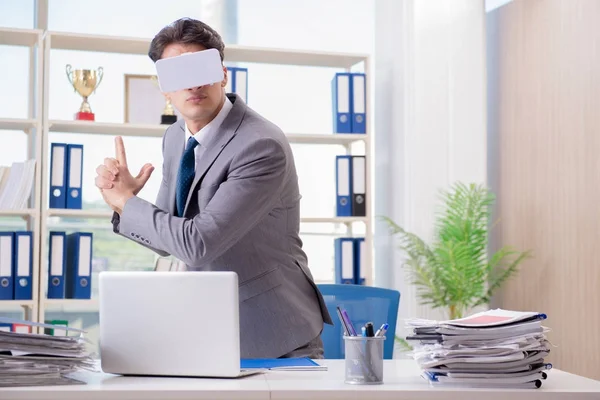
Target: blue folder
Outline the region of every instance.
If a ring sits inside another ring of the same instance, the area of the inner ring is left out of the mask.
[[[296,370],[312,370],[310,371],[320,370],[324,371],[328,368],[319,364],[309,358],[279,358],[275,359],[269,358],[263,359],[241,359],[241,369],[258,369],[281,370],[293,371]]]

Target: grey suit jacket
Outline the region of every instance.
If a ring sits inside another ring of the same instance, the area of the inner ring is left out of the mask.
[[[292,151],[284,132],[250,108],[237,95],[227,95],[234,104],[217,133],[208,143],[196,166],[196,173],[182,218],[176,216],[175,187],[178,169],[185,143],[185,125],[181,119],[166,130],[163,140],[163,178],[155,206],[137,196],[128,200],[120,216],[115,213],[113,220],[114,231],[151,249],[163,256],[172,255],[185,263],[188,270],[209,271],[236,271],[239,281],[241,355],[246,358],[279,357],[307,343],[319,335],[324,323],[333,324],[321,295],[313,280],[299,236],[300,193]]]

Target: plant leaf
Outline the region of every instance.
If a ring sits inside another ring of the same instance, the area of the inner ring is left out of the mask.
[[[484,296],[474,301],[473,306],[476,306],[488,303],[491,299],[495,291],[507,280],[518,271],[518,267],[521,262],[531,257],[531,251],[526,251],[519,253],[502,248],[498,253],[505,254],[519,254],[512,262],[510,262],[506,268],[492,271],[490,275],[489,287]]]

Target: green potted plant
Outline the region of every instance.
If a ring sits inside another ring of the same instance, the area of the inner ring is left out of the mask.
[[[449,319],[462,318],[465,312],[475,307],[488,304],[494,293],[503,283],[517,272],[519,264],[531,255],[529,251],[520,252],[506,246],[499,249],[493,255],[488,255],[488,239],[492,209],[495,199],[493,193],[482,185],[471,184],[467,185],[459,182],[441,192],[442,207],[436,213],[434,235],[430,244],[415,234],[405,230],[388,217],[381,218],[389,224],[391,234],[399,237],[399,248],[405,252],[407,256],[404,266],[408,271],[410,282],[417,287],[417,294],[421,304],[445,311]]]

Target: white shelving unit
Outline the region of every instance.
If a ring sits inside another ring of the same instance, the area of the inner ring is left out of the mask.
[[[151,39],[94,35],[47,31],[41,37],[41,32],[30,30],[10,30],[10,34],[0,36],[0,44],[4,41],[39,45],[39,58],[43,70],[36,72],[44,78],[37,83],[42,118],[33,118],[34,113],[26,120],[0,120],[0,128],[6,127],[24,129],[41,128],[42,135],[36,142],[38,153],[43,155],[39,165],[42,173],[37,172],[35,206],[30,210],[24,210],[20,215],[27,217],[39,217],[37,242],[41,247],[36,249],[36,294],[33,303],[37,311],[36,320],[44,321],[46,308],[50,306],[59,307],[66,311],[89,310],[97,309],[97,302],[93,300],[80,300],[66,299],[52,300],[46,299],[48,261],[41,254],[47,254],[48,238],[48,218],[53,217],[94,218],[105,219],[110,218],[112,212],[92,210],[48,209],[48,180],[49,161],[47,155],[49,151],[49,136],[51,132],[103,135],[116,135],[146,137],[162,137],[166,129],[165,125],[149,125],[49,119],[50,86],[49,81],[52,50],[72,50],[140,55],[147,55]],[[362,71],[369,75],[369,55],[302,51],[227,45],[225,52],[226,62],[244,62],[270,64],[337,68],[349,71],[362,64]],[[353,145],[357,142],[364,142],[364,154],[367,158],[367,175],[366,188],[368,201],[372,203],[370,168],[372,136],[368,127],[366,134],[343,134],[327,133],[319,134],[287,133],[290,143],[309,145],[340,145],[346,148],[346,154],[351,154]],[[325,223],[345,225],[350,236],[354,223],[364,224],[367,258],[367,284],[372,284],[372,245],[373,217],[368,206],[366,217],[331,217],[327,218],[302,216],[301,223]],[[367,113],[372,116],[368,100]],[[367,79],[367,93],[369,93],[369,79]]]
[[[165,126],[157,125],[136,124],[126,123],[114,123],[78,121],[49,120],[49,132],[89,134],[130,136],[149,137],[162,137],[165,131]],[[349,134],[315,134],[287,133],[286,135],[290,143],[301,144],[310,144],[341,145],[346,146],[356,142],[365,140],[365,135]]]
[[[0,301],[0,312],[22,309],[25,319],[38,322],[39,302],[40,248],[41,250],[40,235],[41,210],[40,193],[42,174],[42,154],[41,150],[42,140],[42,104],[41,100],[43,69],[43,30],[32,29],[0,28],[0,45],[17,46],[29,48],[28,110],[26,118],[0,118],[0,131],[21,131],[28,137],[27,144],[27,159],[35,159],[36,163],[34,182],[34,187],[28,202],[28,208],[0,210],[0,218],[9,218],[20,217],[24,219],[26,224],[26,230],[32,231],[33,240],[32,281],[32,300],[16,300]]]

